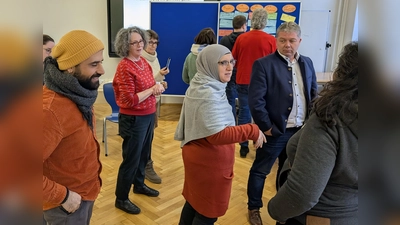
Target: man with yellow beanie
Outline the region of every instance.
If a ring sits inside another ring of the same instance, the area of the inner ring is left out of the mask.
[[[99,77],[105,72],[102,65],[104,44],[97,38],[84,30],[73,30],[63,36],[53,49],[51,57],[45,59],[44,73],[45,83],[43,87],[43,191],[43,215],[49,225],[57,224],[76,225],[89,224],[94,202],[100,192],[101,182],[100,174],[101,170],[101,164],[99,160],[100,147],[95,135],[95,119],[93,115],[93,105],[97,97],[99,84]]]

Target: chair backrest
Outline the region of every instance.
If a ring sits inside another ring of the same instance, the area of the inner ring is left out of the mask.
[[[112,113],[119,113],[119,108],[117,104],[115,99],[114,90],[112,84],[113,83],[105,83],[103,86],[103,88],[104,96],[107,102],[111,107],[112,109]]]

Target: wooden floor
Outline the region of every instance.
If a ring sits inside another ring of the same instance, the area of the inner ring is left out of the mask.
[[[180,142],[173,140],[175,130],[179,116],[181,105],[177,104],[170,104],[162,105],[159,120],[159,125],[156,129],[153,144],[152,157],[156,172],[162,177],[162,184],[155,184],[145,181],[147,185],[158,190],[161,194],[157,197],[149,197],[130,193],[130,200],[140,207],[142,211],[137,215],[130,215],[114,207],[116,178],[121,160],[121,145],[122,139],[118,134],[118,125],[107,121],[108,146],[109,156],[104,157],[104,143],[101,142],[102,132],[102,119],[111,113],[110,107],[106,104],[98,103],[94,105],[97,121],[97,125],[96,130],[98,139],[101,144],[101,160],[103,168],[101,175],[103,181],[103,185],[99,196],[95,203],[91,223],[93,225],[133,224],[140,225],[167,225],[178,224],[179,219],[184,200],[183,196],[181,195],[184,177],[184,172],[180,146]],[[246,158],[239,158],[239,146],[237,143],[236,147],[235,176],[233,180],[233,184],[229,208],[226,214],[218,219],[215,225],[240,225],[249,224],[247,214],[247,185],[248,173],[255,156],[254,148],[250,147],[250,152]],[[275,164],[270,175],[267,178],[264,190],[263,201],[266,206],[271,196],[275,195],[275,183],[276,169],[277,165]],[[261,210],[261,215],[264,225],[275,225],[275,222],[269,216],[265,206]]]

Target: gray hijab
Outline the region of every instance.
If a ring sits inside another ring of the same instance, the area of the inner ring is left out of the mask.
[[[196,60],[197,72],[191,81],[189,87],[186,92],[177,128],[173,139],[181,141],[181,147],[190,141],[210,136],[219,132],[229,126],[234,126],[235,124],[230,104],[228,103],[225,90],[227,84],[221,82],[219,77],[218,62],[222,56],[231,53],[229,49],[221,45],[215,44],[206,47],[200,52]]]

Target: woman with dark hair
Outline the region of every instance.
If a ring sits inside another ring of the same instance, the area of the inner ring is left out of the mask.
[[[281,187],[277,193],[268,204],[268,213],[281,224],[354,225],[358,224],[358,100],[358,43],[352,42],[345,46],[339,58],[338,66],[334,72],[333,80],[327,83],[314,103],[314,107],[311,115],[304,127],[291,138],[287,145],[287,159],[280,175]]]
[[[163,80],[165,80],[165,76],[169,73],[169,68],[165,67],[161,68],[157,55],[157,51],[156,50],[159,44],[159,37],[157,33],[153,30],[150,29],[146,31],[149,37],[148,44],[142,53],[142,57],[148,62],[152,69],[154,78],[156,82],[163,84],[164,88],[167,89],[167,83]],[[162,180],[155,171],[153,165],[153,161],[151,157],[151,150],[149,154],[149,159],[146,165],[145,176],[146,179],[153,183],[160,184]],[[156,110],[155,117],[155,128],[158,127],[158,114]],[[156,103],[158,106],[160,99],[161,101],[161,96],[156,96]]]
[[[51,52],[52,52],[52,48],[55,46],[55,42],[53,38],[46,34],[43,34],[43,66],[43,70],[45,65],[44,63],[45,59],[50,56]],[[44,76],[43,78],[43,86],[44,84]]]
[[[116,34],[115,45],[116,53],[123,58],[118,65],[116,71],[113,81],[113,86],[117,104],[120,108],[119,113],[119,134],[123,138],[122,147],[122,156],[123,160],[119,168],[115,193],[116,195],[115,207],[131,214],[136,214],[140,213],[140,208],[130,201],[128,197],[132,184],[134,185],[133,192],[137,194],[143,194],[152,197],[158,196],[159,192],[149,187],[144,183],[145,175],[145,167],[148,161],[149,153],[151,150],[154,131],[154,124],[156,108],[156,96],[161,94],[165,90],[162,84],[157,84],[154,79],[151,67],[141,55],[148,42],[146,32],[138,27],[130,27],[128,28],[123,28]]]
[[[52,51],[53,46],[54,48],[55,43],[54,39],[49,36],[50,35],[43,34],[43,62],[46,57],[50,56],[50,55]]]
[[[187,84],[190,84],[190,82],[196,73],[197,72],[196,63],[197,56],[201,50],[205,48],[206,46],[217,43],[217,39],[215,33],[212,28],[207,27],[203,29],[198,33],[194,39],[194,44],[192,44],[191,51],[186,58],[184,64],[182,72],[182,77],[183,81]]]

